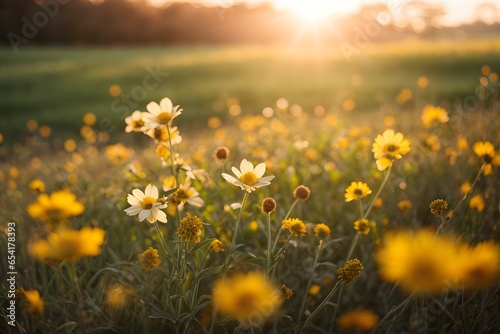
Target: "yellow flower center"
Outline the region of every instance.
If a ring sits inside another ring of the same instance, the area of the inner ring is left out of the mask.
[[[150,210],[156,202],[157,200],[151,197],[145,197],[140,203],[141,207],[146,210]]]
[[[240,176],[240,181],[245,184],[251,186],[257,183],[259,180],[253,172],[247,172]]]
[[[243,292],[238,296],[237,297],[235,301],[235,307],[241,312],[250,312],[254,309],[255,309],[256,298],[252,292],[248,291],[247,292]]]
[[[170,112],[160,112],[162,113],[158,114],[157,119],[158,123],[163,124],[168,124],[171,120],[172,119],[171,114]]]
[[[411,274],[413,278],[417,281],[427,282],[428,281],[433,278],[436,274],[436,270],[434,266],[426,261],[422,259],[416,262],[411,270]]]
[[[466,276],[471,283],[476,283],[483,282],[487,281],[488,277],[489,277],[488,272],[485,268],[482,268],[478,266],[473,268],[466,272]]]
[[[361,189],[356,189],[355,188],[354,193],[356,196],[361,196],[363,193]]]
[[[396,146],[391,144],[391,145],[388,146],[387,149],[388,152],[392,152],[396,151]]]
[[[492,156],[488,154],[484,154],[482,157],[482,159],[486,164],[490,164],[493,160],[493,157]]]

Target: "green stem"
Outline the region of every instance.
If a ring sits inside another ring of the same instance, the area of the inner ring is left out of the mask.
[[[242,215],[249,193],[245,192],[237,219],[235,223],[234,233],[233,234],[231,243],[228,251],[228,255],[224,266],[223,277],[225,278],[226,276],[228,267],[231,260],[232,252],[235,246],[239,227]]]
[[[292,211],[299,201],[301,199],[297,198],[295,200],[290,207],[288,211],[283,220],[284,220],[288,219]]]
[[[375,333],[375,330],[380,327],[382,323],[383,323],[392,316],[392,314],[399,310],[401,307],[405,307],[413,298],[415,295],[415,293],[409,295],[403,302],[396,306],[391,309],[368,334]]]
[[[360,213],[360,217],[362,218],[364,217],[364,213],[362,201],[360,200],[358,200],[358,202]]]
[[[299,334],[303,332],[308,326],[312,320],[322,309],[329,301],[342,285],[342,283],[338,281],[332,289],[327,296],[310,315],[306,320],[305,320],[303,325],[299,325],[297,329],[294,333]]]
[[[460,207],[467,197],[472,191],[474,187],[478,181],[479,180],[484,168],[485,168],[485,163],[483,163],[481,167],[469,190],[463,197],[460,201],[455,207],[452,211],[452,212],[456,212],[459,207]]]
[[[158,226],[158,223],[156,222],[155,221],[154,225],[157,233],[160,239],[160,240],[162,247],[167,255],[169,255],[169,253],[165,242]]]
[[[229,265],[231,261],[232,252],[235,246],[238,230],[240,223],[242,215],[249,193],[245,192],[242,202],[239,214],[236,221],[231,243],[228,252],[226,260],[224,265],[223,276],[223,280],[226,278]],[[215,325],[217,321],[217,309],[214,304],[212,314],[212,319],[210,327],[209,333],[213,333],[214,328],[215,330]]]
[[[347,262],[351,257],[356,245],[359,240],[361,233],[359,232],[357,232],[353,239],[351,243],[351,245],[345,260],[344,264],[344,266]]]
[[[314,274],[322,247],[323,243],[321,240],[317,248],[313,262],[313,263],[309,277],[306,287],[304,295],[299,312],[297,323],[301,322],[305,307],[310,287],[311,287]]]
[[[72,284],[75,291],[78,305],[78,309],[80,313],[81,313],[83,306],[83,297],[79,284],[79,280],[73,265],[67,261],[64,261],[66,264],[70,278],[70,280]],[[83,317],[83,314],[80,314],[80,322],[83,328],[87,327]]]
[[[272,258],[271,253],[272,249],[271,230],[271,221],[270,214],[267,214],[267,229],[268,235],[267,250],[266,269],[266,277],[269,277],[270,272],[271,268],[271,260]]]
[[[391,173],[392,168],[392,164],[388,169],[384,179],[377,192],[373,198],[368,208],[362,218],[362,219],[366,219],[369,214],[371,211],[375,202],[379,196],[386,184]]]
[[[276,248],[280,236],[282,231],[282,228],[279,228],[272,247],[271,249],[271,253],[273,253],[275,248]],[[293,209],[299,201],[298,197],[292,204],[287,213],[283,219],[284,220],[288,219]]]

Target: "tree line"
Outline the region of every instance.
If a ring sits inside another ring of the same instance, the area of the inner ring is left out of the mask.
[[[95,3],[88,0],[0,0],[0,33],[2,43],[11,45],[16,49],[26,44],[35,45],[43,44],[56,45],[102,46],[195,44],[260,43],[289,43],[297,40],[297,36],[301,36],[303,42],[314,40],[314,32],[308,32],[296,17],[289,13],[276,11],[268,5],[263,5],[248,7],[242,3],[227,7],[207,7],[186,3],[175,3],[162,7],[152,7],[143,0],[102,0]],[[335,33],[323,33],[322,42],[338,42],[344,39],[351,40],[361,33],[365,35],[372,33],[370,40],[390,39],[416,33],[433,33],[437,27],[435,23],[445,11],[435,6],[429,7],[418,1],[413,1],[409,12],[415,13],[415,5],[421,13],[420,18],[408,17],[406,22],[396,22],[392,20],[390,8],[386,5],[373,5],[364,7],[356,14],[341,19],[337,18],[331,22],[335,29]],[[498,31],[498,23],[490,28],[483,24],[480,28],[493,31]],[[416,19],[419,23],[417,32],[413,27]]]

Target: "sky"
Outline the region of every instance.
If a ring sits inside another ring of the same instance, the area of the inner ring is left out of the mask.
[[[396,10],[410,0],[345,0],[341,1],[329,0],[189,0],[191,1],[183,0],[182,1],[192,2],[194,1],[212,5],[229,6],[238,2],[244,2],[250,4],[269,3],[278,9],[282,9],[291,10],[310,18],[326,14],[347,14],[355,12],[361,5],[369,4],[386,3],[389,7]],[[446,10],[447,16],[442,23],[446,25],[452,25],[471,22],[475,19],[476,9],[478,5],[486,2],[494,4],[500,10],[500,0],[486,0],[482,1],[466,0],[434,0],[436,1],[426,1],[430,3],[442,4]],[[495,15],[500,22],[500,12]],[[491,16],[491,12],[482,14],[487,16]],[[169,0],[151,0],[158,2]]]

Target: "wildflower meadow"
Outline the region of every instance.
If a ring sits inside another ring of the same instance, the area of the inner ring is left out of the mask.
[[[242,108],[237,96],[227,96],[217,112],[203,118],[166,91],[159,98],[136,101],[112,133],[102,128],[107,119],[89,110],[76,120],[79,136],[58,136],[54,129],[33,117],[23,124],[22,140],[10,145],[0,132],[0,251],[0,333],[465,333],[499,333],[500,327],[500,134],[498,68],[483,63],[471,70],[478,81],[466,98],[434,100],[432,96],[434,81],[422,73],[414,77],[412,89],[393,83],[399,93],[369,110],[356,110],[356,97],[346,97],[335,105],[303,106],[291,96],[276,96],[263,108]],[[121,95],[119,81],[105,93],[114,98]]]

